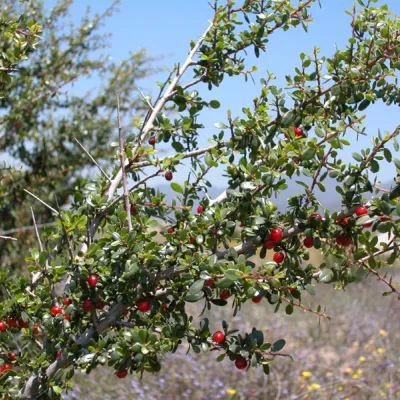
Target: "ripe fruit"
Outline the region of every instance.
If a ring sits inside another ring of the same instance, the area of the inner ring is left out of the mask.
[[[204,206],[200,205],[197,207],[197,213],[200,214],[203,212],[203,207]]]
[[[213,337],[213,341],[217,343],[220,343],[224,341],[225,340],[225,336],[223,332],[219,331],[218,331],[214,333]]]
[[[95,308],[99,310],[102,310],[104,307],[104,305],[100,299],[96,304]]]
[[[252,297],[252,302],[256,304],[260,303],[262,300],[262,296],[254,296],[256,297]]]
[[[5,369],[3,370],[11,370],[12,368],[10,364],[4,364],[3,368]]]
[[[11,328],[17,328],[17,321],[13,318],[9,317],[8,319],[7,317],[7,325]]]
[[[263,245],[264,248],[268,249],[272,249],[274,246],[274,242],[270,239],[269,239],[265,241]]]
[[[237,356],[235,360],[235,365],[237,369],[241,370],[246,368],[248,363],[247,364],[247,360],[241,356]]]
[[[360,206],[356,208],[355,212],[357,216],[360,216],[368,214],[368,211],[366,207],[364,206]]]
[[[63,300],[63,304],[66,306],[70,305],[71,303],[72,305],[72,301],[69,297],[65,297]]]
[[[11,361],[15,361],[17,357],[16,353],[12,352],[11,354],[10,352],[9,358]]]
[[[336,221],[338,223],[342,225],[347,225],[349,222],[349,218],[347,217],[343,217],[339,218],[339,216]]]
[[[154,146],[156,142],[156,140],[155,136],[151,136],[148,141],[149,144]]]
[[[306,237],[303,242],[304,246],[307,248],[309,248],[313,247],[314,243],[314,239],[311,237]]]
[[[165,310],[168,309],[168,304],[167,303],[163,303],[161,306],[161,309]]]
[[[98,276],[96,275],[89,275],[88,278],[88,282],[89,286],[94,287],[97,285],[98,281]]]
[[[137,207],[135,205],[131,205],[130,208],[131,213],[133,214],[137,214]]]
[[[5,331],[7,329],[7,325],[2,321],[0,321],[0,331]]]
[[[70,315],[68,314],[64,314],[64,319],[66,320],[70,320]]]
[[[21,127],[21,123],[19,122],[15,122],[14,126],[15,124],[15,128],[17,128],[17,129]]]
[[[56,305],[57,306],[53,306],[51,309],[51,313],[54,317],[59,314],[62,313],[62,308]]]
[[[195,242],[195,238],[191,236],[189,236],[189,242],[190,244],[194,244]]]
[[[20,328],[27,328],[29,327],[29,323],[28,321],[24,321],[21,316],[18,320],[18,324]]]
[[[317,213],[312,213],[310,217],[312,218],[316,218],[317,219],[321,222],[323,221],[323,219],[321,215]]]
[[[279,253],[274,253],[273,258],[274,261],[279,264],[283,262],[285,256],[284,255],[282,252],[277,252]]]
[[[215,282],[213,279],[210,279],[205,281],[205,285],[208,287],[214,288],[216,287]]]
[[[223,290],[220,294],[220,299],[225,300],[227,300],[230,296],[231,294],[229,290],[227,289]]]
[[[352,239],[350,237],[344,236],[342,240],[342,244],[345,248],[346,247],[352,244]]]
[[[295,136],[300,137],[304,136],[303,135],[303,131],[302,129],[297,127],[293,127],[293,129]]]
[[[33,327],[33,331],[34,335],[38,335],[40,333],[39,329],[39,325],[38,324],[34,324]]]
[[[165,174],[165,178],[167,181],[171,181],[173,179],[173,175],[171,171],[167,171]]]
[[[167,232],[170,234],[172,234],[174,232],[174,228],[173,227],[169,227],[171,228],[168,228]]]
[[[141,301],[140,303],[139,301],[138,307],[139,311],[145,313],[150,311],[152,307],[152,304],[148,301]]]
[[[56,354],[56,359],[58,359],[61,355],[61,351],[58,351]]]
[[[370,228],[373,224],[373,222],[371,222],[361,225],[365,228]]]
[[[115,374],[117,377],[121,379],[126,377],[128,373],[128,370],[125,369],[124,371],[117,371]]]
[[[276,243],[282,240],[283,236],[282,230],[278,228],[275,228],[271,230],[270,235],[270,240],[274,241],[272,242],[275,243]]]
[[[93,302],[91,300],[87,299],[88,300],[84,300],[82,306],[84,312],[90,312],[93,308]]]

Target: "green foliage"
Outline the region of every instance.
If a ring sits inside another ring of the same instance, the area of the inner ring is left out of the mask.
[[[199,92],[204,82],[210,91],[231,75],[244,75],[246,80],[256,68],[246,69],[246,55],[249,49],[258,57],[278,29],[307,28],[312,0],[302,3],[249,0],[239,3],[214,4],[215,18],[198,42],[192,42],[188,60],[175,66],[156,98],[144,97],[145,115],[130,100],[132,75],[138,71],[92,61],[80,45],[100,20],[88,22],[65,38],[68,51],[58,55],[58,32],[49,31],[50,44],[32,54],[41,60],[55,57],[62,66],[47,73],[58,86],[88,72],[106,69],[113,77],[99,96],[52,101],[52,95],[40,97],[33,87],[36,69],[22,74],[6,120],[15,126],[21,112],[34,103],[32,118],[24,117],[21,135],[6,134],[4,143],[25,161],[37,154],[41,164],[33,166],[27,187],[43,200],[36,205],[52,210],[47,217],[56,224],[41,231],[38,244],[26,259],[31,276],[4,275],[2,282],[6,294],[0,308],[0,318],[23,319],[18,328],[9,323],[2,335],[4,351],[12,351],[15,337],[20,343],[21,355],[13,370],[2,377],[3,391],[22,398],[34,398],[43,393],[49,398],[57,398],[68,387],[76,367],[88,372],[107,363],[121,378],[129,372],[159,372],[164,353],[175,352],[182,343],[195,352],[219,351],[218,362],[227,357],[240,369],[261,367],[266,375],[274,358],[289,355],[281,352],[286,342],[282,338],[270,344],[259,329],[243,334],[230,330],[227,322],[221,322],[225,339],[214,343],[207,318],[198,320],[187,311],[187,302],[201,302],[206,310],[231,304],[235,316],[246,301],[265,298],[276,312],[284,303],[289,316],[297,308],[328,318],[320,306],[316,311],[301,304],[304,292],[315,295],[315,282],[334,283],[339,290],[353,282],[360,267],[381,279],[391,294],[399,294],[395,284],[378,272],[384,262],[378,256],[389,254],[388,264],[398,259],[398,177],[392,190],[380,191],[371,175],[385,162],[400,166],[385,145],[396,140],[400,127],[372,138],[372,147],[353,154],[355,163],[345,164],[340,157],[352,131],[365,135],[364,113],[373,102],[399,105],[398,88],[392,83],[399,68],[399,19],[391,16],[385,7],[363,6],[352,15],[352,35],[345,50],[338,49],[332,57],[320,57],[318,48],[311,54],[302,54],[293,76],[287,76],[287,91],[273,85],[273,73],[261,81],[261,94],[235,118],[229,110],[226,121],[214,124],[220,131],[210,138],[210,147],[198,148],[199,117],[203,109],[220,107],[218,100],[204,101]],[[92,160],[77,147],[73,152],[69,145],[75,136],[84,138],[88,131],[94,137],[88,150],[93,157],[105,164],[105,172],[90,182],[82,176],[82,167]],[[315,215],[320,206],[315,190],[325,191],[324,181],[329,174],[342,198],[342,210]],[[164,175],[169,182],[177,169],[189,167],[188,179],[181,184],[170,183],[177,197],[169,204],[164,193],[149,186],[152,178]],[[224,168],[229,188],[216,199],[209,199],[207,174],[217,167]],[[288,199],[288,210],[280,212],[270,199],[286,190],[288,179],[298,180],[305,192]],[[110,122],[116,111],[116,90],[120,91],[121,105],[118,109],[119,149],[115,157],[121,163],[112,167],[106,145],[116,130]],[[326,261],[314,266],[303,241],[307,236],[324,255]],[[134,134],[124,138],[121,119],[134,113]],[[262,260],[272,248],[279,255],[274,261],[254,262],[250,259],[257,252]],[[161,158],[155,150],[161,142],[168,143],[175,153]],[[67,108],[72,117],[49,118],[54,106]],[[165,220],[169,228],[160,235],[153,229],[157,219]],[[389,243],[379,243],[375,231],[390,234]],[[63,176],[46,163],[50,161],[68,169]],[[67,7],[60,2],[53,12],[56,18],[63,15]],[[63,211],[51,193],[62,193]],[[238,245],[233,231],[239,223],[242,228]],[[181,78],[191,73],[191,83],[184,85]],[[95,39],[89,50],[97,50],[101,44]],[[96,285],[87,280],[91,274],[99,278]],[[156,137],[155,145],[147,145],[149,137]],[[366,205],[366,192],[375,194]],[[191,211],[198,201],[201,205],[195,214]],[[58,131],[57,147],[51,132]],[[72,59],[79,59],[72,74]],[[32,149],[25,144],[27,140],[35,142]],[[64,303],[62,312],[53,306]],[[372,222],[372,232],[364,226]],[[69,182],[70,190],[61,187]]]

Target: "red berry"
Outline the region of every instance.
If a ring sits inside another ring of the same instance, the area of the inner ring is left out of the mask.
[[[88,300],[84,300],[82,306],[84,312],[90,312],[93,308],[93,302],[91,300],[87,299]]]
[[[342,240],[342,245],[345,247],[347,247],[352,244],[352,239],[350,237],[344,236]]]
[[[220,299],[225,300],[227,300],[230,296],[231,294],[229,290],[227,289],[223,290],[220,294]]]
[[[38,324],[34,324],[33,327],[33,331],[34,335],[38,335],[40,333],[39,329],[39,325]]]
[[[0,331],[5,331],[7,329],[7,325],[2,321],[0,321]]]
[[[101,310],[104,308],[104,305],[100,299],[96,304],[95,307],[96,309]]]
[[[130,208],[131,213],[133,214],[137,214],[137,207],[135,205],[131,205]]]
[[[17,128],[17,129],[21,127],[21,123],[19,122],[15,122],[14,126],[15,124],[15,128]]]
[[[167,171],[165,174],[165,178],[167,181],[171,181],[173,179],[173,175],[171,171]]]
[[[389,217],[383,216],[381,217],[380,218],[380,222],[384,222],[389,220]]]
[[[161,309],[165,310],[168,309],[168,304],[164,303],[161,305]]]
[[[4,370],[3,366],[0,366],[0,376],[3,375],[1,374]]]
[[[246,225],[245,224],[244,222],[241,222],[239,226],[242,228]]]
[[[260,303],[262,300],[262,296],[254,296],[256,297],[252,297],[252,302],[256,304]]]
[[[272,249],[274,246],[274,242],[270,239],[269,239],[265,241],[263,245],[264,248],[268,249]]]
[[[205,281],[205,285],[208,287],[214,288],[216,287],[215,282],[213,279],[210,279]]]
[[[200,214],[203,212],[203,207],[204,206],[200,205],[197,207],[197,213]]]
[[[89,275],[88,278],[88,282],[89,286],[94,287],[97,285],[98,281],[98,276],[96,275]]]
[[[304,136],[303,135],[303,130],[297,127],[293,127],[293,129],[295,136],[300,137]]]
[[[70,305],[71,303],[72,305],[72,301],[69,297],[65,297],[63,300],[63,304],[66,306]]]
[[[59,314],[62,313],[62,308],[56,305],[57,306],[53,306],[51,309],[51,313],[54,317]]]
[[[121,379],[126,377],[128,373],[128,370],[125,369],[124,371],[117,371],[115,374],[117,377]]]
[[[70,315],[68,314],[64,314],[64,319],[66,320],[70,320]]]
[[[340,234],[336,236],[336,242],[338,245],[342,245],[343,243],[344,236]]]
[[[224,341],[225,340],[225,336],[223,332],[219,331],[218,331],[214,333],[213,337],[213,341],[217,343],[220,343]]]
[[[312,213],[310,217],[312,218],[316,218],[317,219],[321,222],[323,221],[323,219],[321,215],[317,213]]]
[[[338,217],[336,221],[338,223],[342,225],[347,225],[349,222],[349,218],[347,217]]]
[[[368,214],[368,211],[366,207],[364,206],[360,206],[356,208],[355,212],[357,216],[360,216]]]
[[[313,247],[314,243],[314,239],[311,237],[306,237],[303,242],[304,246],[307,248],[309,248]]]
[[[285,256],[284,255],[282,252],[277,252],[279,253],[274,253],[273,258],[274,261],[279,264],[283,262]]]
[[[235,360],[235,365],[237,369],[241,370],[247,368],[247,366],[248,364],[246,359],[241,356],[237,356]]]
[[[270,240],[271,240],[275,243],[276,243],[282,240],[283,236],[282,230],[278,228],[275,228],[271,230],[270,235]]]
[[[195,242],[195,238],[191,236],[189,236],[189,242],[190,244],[194,244]]]
[[[57,360],[60,356],[61,358],[61,351],[58,351],[56,354],[56,358]]]
[[[7,317],[7,323],[10,328],[17,328],[17,321],[13,318],[9,317],[8,319]]]
[[[9,358],[11,361],[15,361],[17,357],[16,353],[12,352],[11,354],[10,352]]]
[[[371,222],[361,225],[365,228],[370,228],[373,224],[373,222]]]
[[[171,227],[169,228],[168,228],[167,232],[170,234],[174,233],[174,229],[175,228]]]
[[[138,307],[139,311],[145,313],[150,311],[152,307],[152,304],[148,301],[141,301],[140,303],[139,301]]]
[[[29,323],[28,321],[24,321],[21,316],[18,320],[18,324],[20,328],[27,328],[29,327]]]
[[[151,136],[148,141],[149,144],[151,145],[155,145],[156,141],[156,138],[153,136]]]
[[[4,364],[3,368],[4,366],[4,370],[11,370],[12,368],[10,364]]]

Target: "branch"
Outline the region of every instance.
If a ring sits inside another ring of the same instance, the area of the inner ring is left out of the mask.
[[[111,182],[111,179],[97,162],[79,140],[75,137],[74,139],[82,149],[88,156],[91,160],[97,167],[106,179],[110,182]]]
[[[127,180],[125,166],[124,144],[123,143],[122,130],[120,112],[120,103],[119,92],[117,92],[117,117],[118,125],[119,143],[120,159],[121,167],[123,182],[123,189],[124,203],[126,215],[128,226],[128,231],[131,232],[133,228],[132,225],[129,197],[127,187]]]
[[[53,208],[45,202],[35,195],[29,191],[25,189],[23,189],[23,190],[37,200],[44,205],[54,213],[58,216],[59,216],[59,212]]]
[[[1,236],[0,234],[0,239],[6,240],[17,241],[18,239],[8,236]]]

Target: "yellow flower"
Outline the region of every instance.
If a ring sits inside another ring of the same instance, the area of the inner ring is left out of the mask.
[[[377,349],[377,352],[381,354],[385,352],[385,349],[380,347],[380,348]]]
[[[389,383],[385,385],[387,387],[385,388],[390,388],[392,385]]]
[[[357,369],[357,374],[361,375],[363,372],[363,370],[361,369]]]
[[[303,371],[302,374],[302,376],[307,378],[312,376],[312,373],[309,371]]]
[[[348,373],[352,373],[353,371],[353,369],[349,367],[345,369],[345,372]]]
[[[320,389],[321,387],[318,383],[314,383],[309,386],[308,387],[308,391],[311,391],[315,389],[316,390]]]
[[[382,391],[380,393],[381,398],[382,397],[386,397],[386,393]]]
[[[366,357],[362,356],[360,356],[359,359],[359,361],[363,362],[366,361]]]
[[[236,390],[234,389],[227,389],[226,392],[230,395],[232,396],[236,394]]]
[[[358,374],[353,374],[352,378],[355,379],[357,379],[361,376]]]
[[[338,391],[342,391],[343,389],[342,385],[341,387],[340,385],[338,388]]]
[[[343,400],[352,400],[348,397],[347,397]]]
[[[380,335],[385,336],[387,335],[387,332],[383,329],[382,329],[379,331]]]

